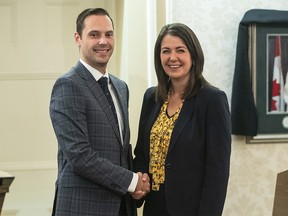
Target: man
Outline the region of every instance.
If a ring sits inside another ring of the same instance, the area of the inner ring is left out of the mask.
[[[107,73],[106,68],[114,48],[114,31],[113,21],[107,12],[101,8],[90,8],[80,13],[76,22],[77,30],[74,34],[75,41],[79,49],[80,59],[76,65],[56,81],[52,91],[50,106],[50,115],[55,133],[58,141],[58,177],[56,183],[56,192],[52,214],[57,216],[76,215],[82,216],[91,215],[107,216],[124,215],[136,215],[136,209],[131,195],[136,199],[141,199],[150,189],[148,174],[130,172],[132,159],[130,140],[130,132],[128,118],[128,101],[129,93],[126,83],[112,75]],[[108,77],[108,85],[114,104],[109,104],[108,99],[102,89],[99,81],[101,77]]]

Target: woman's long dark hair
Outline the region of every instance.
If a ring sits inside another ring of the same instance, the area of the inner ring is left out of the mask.
[[[160,57],[161,51],[161,44],[164,36],[169,35],[176,36],[180,38],[184,43],[187,47],[191,56],[192,60],[192,66],[190,70],[191,75],[186,88],[182,96],[183,99],[191,97],[196,94],[201,87],[206,85],[210,85],[202,75],[204,64],[204,55],[200,44],[195,34],[187,25],[180,23],[175,23],[171,24],[168,24],[162,27],[155,44],[154,51],[154,64],[158,81],[158,85],[156,93],[156,99],[159,101],[165,101],[167,98],[168,92],[170,88],[171,83],[169,78],[165,72],[162,66]]]

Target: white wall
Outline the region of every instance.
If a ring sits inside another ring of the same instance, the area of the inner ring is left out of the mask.
[[[183,22],[190,26],[196,33],[202,45],[205,56],[205,70],[204,74],[209,81],[225,91],[231,101],[232,82],[234,71],[237,37],[239,24],[245,12],[251,9],[269,9],[288,10],[288,0],[269,1],[257,0],[243,0],[239,1],[233,0],[179,0],[175,1],[171,0],[171,15],[170,20],[173,22]],[[281,172],[288,169],[288,144],[246,144],[243,136],[233,136],[231,164],[231,175],[229,183],[228,193],[223,216],[268,216],[272,215],[273,203],[277,173]]]

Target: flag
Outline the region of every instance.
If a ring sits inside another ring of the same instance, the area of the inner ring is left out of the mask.
[[[282,70],[281,59],[281,47],[280,36],[276,36],[275,44],[274,61],[273,73],[272,86],[272,91],[271,108],[271,112],[284,112],[284,102],[283,91],[284,87]]]

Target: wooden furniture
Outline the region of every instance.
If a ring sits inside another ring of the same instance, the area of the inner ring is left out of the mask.
[[[288,214],[288,170],[286,170],[286,171],[278,173],[277,177],[275,193],[273,211],[273,216],[287,216]]]
[[[15,177],[6,172],[2,171],[0,171],[0,216],[1,214],[2,208],[4,201],[6,193],[9,192],[9,188]]]

